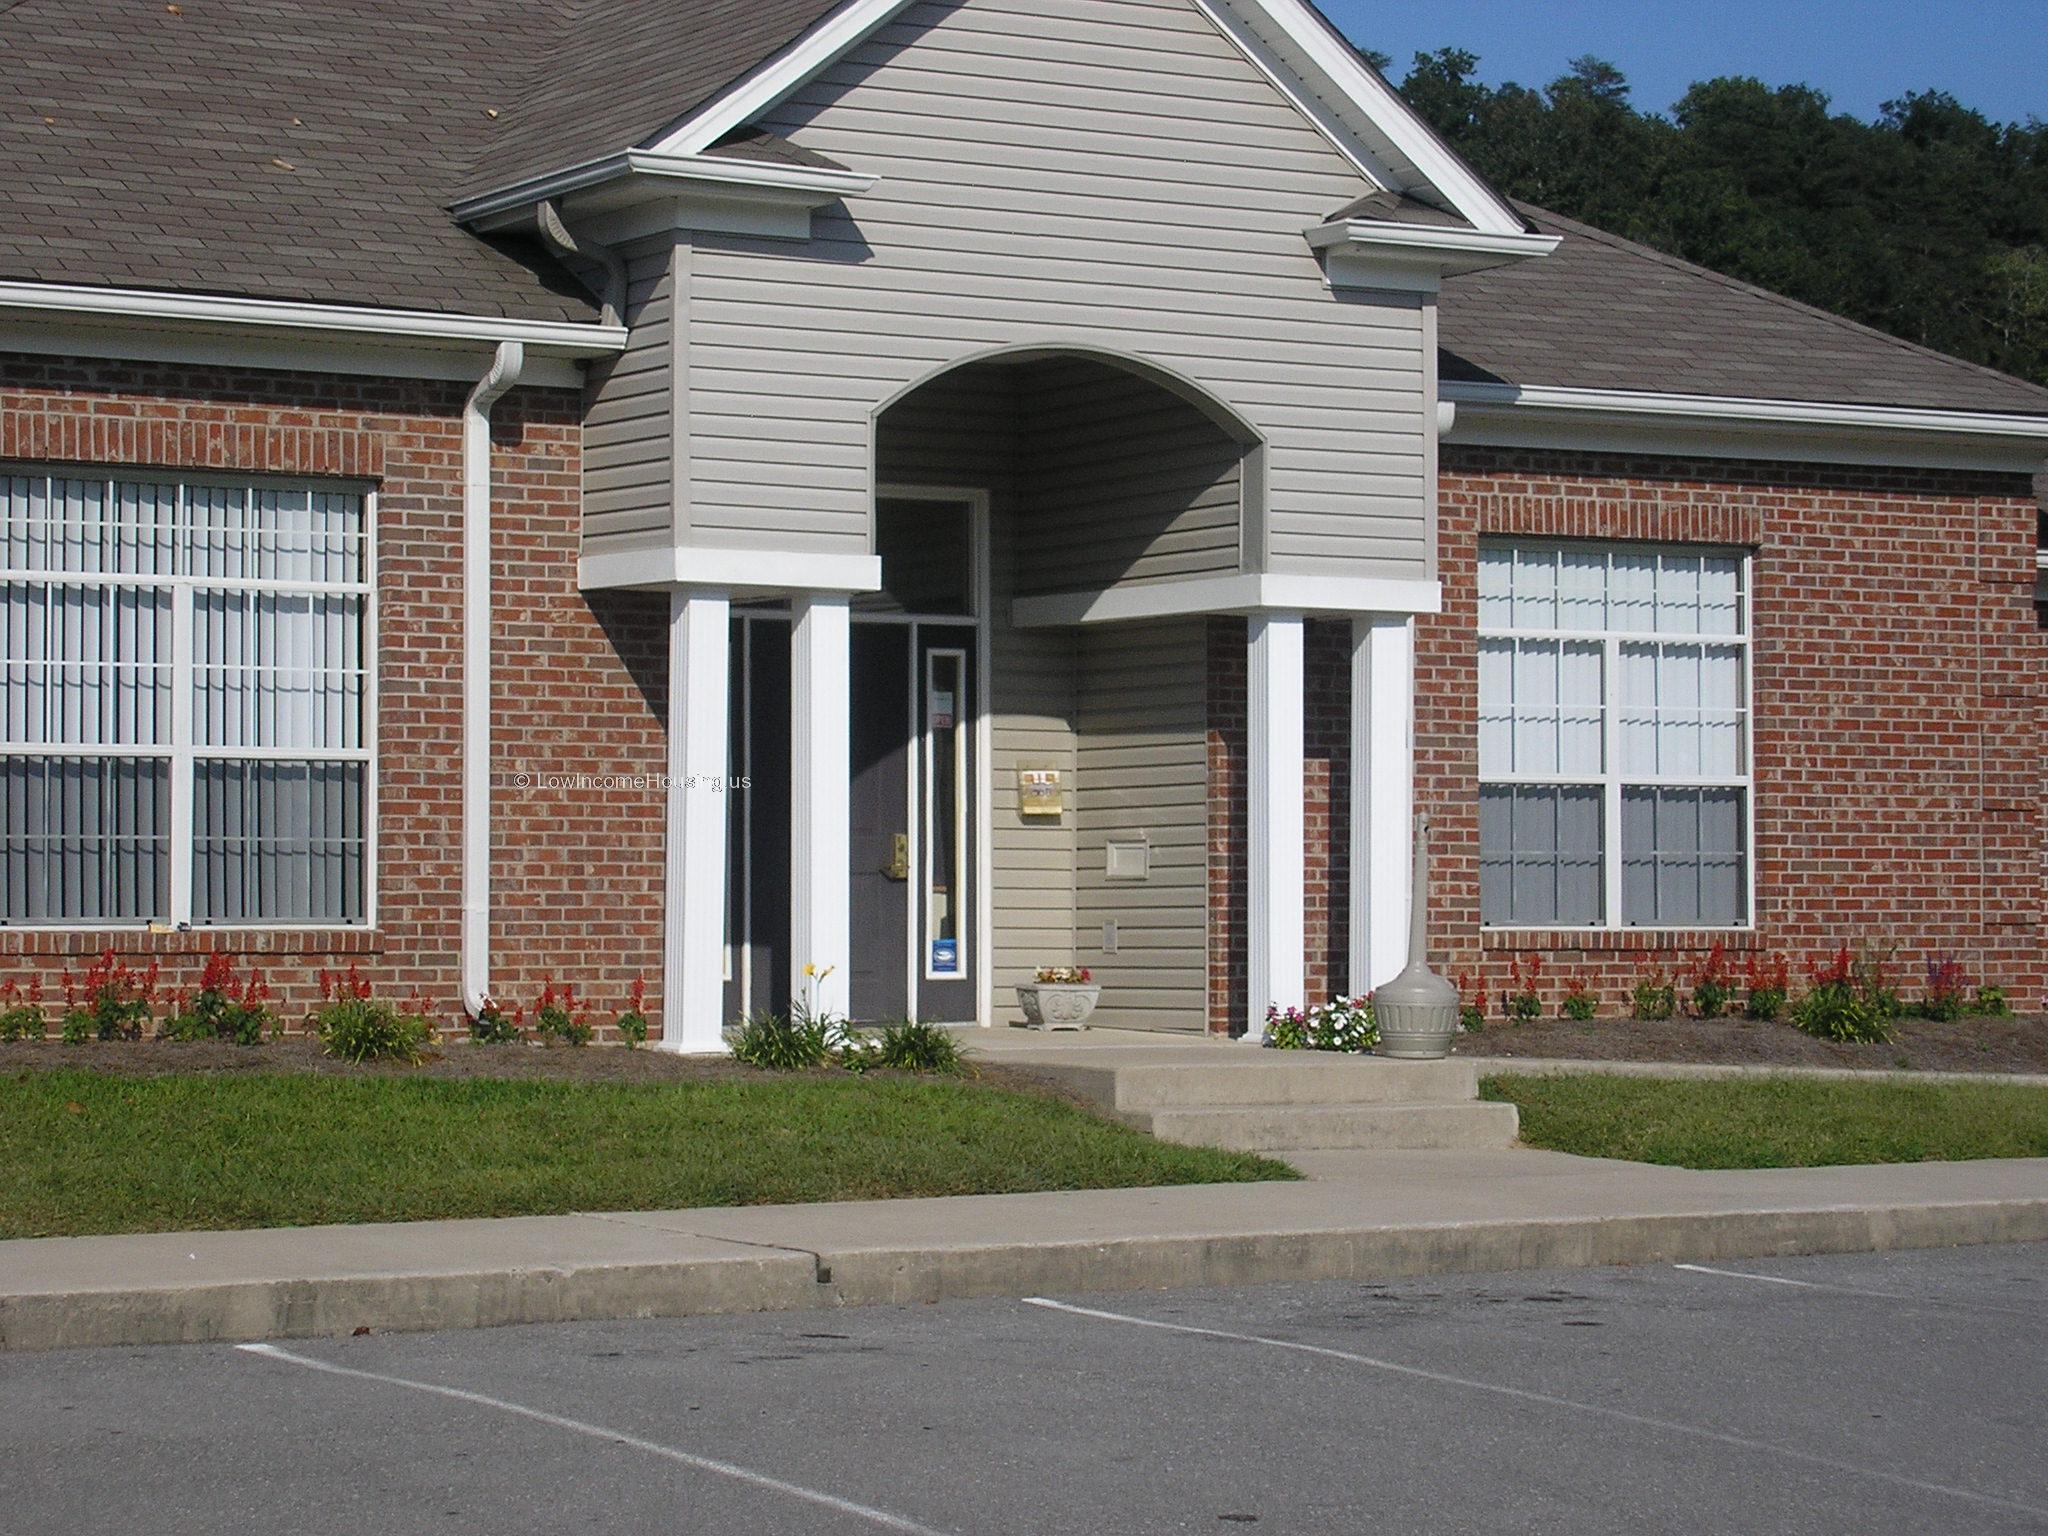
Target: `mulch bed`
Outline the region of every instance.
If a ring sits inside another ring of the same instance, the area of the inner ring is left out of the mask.
[[[1967,1018],[1944,1023],[1914,1017],[1897,1020],[1895,1041],[1887,1044],[1839,1044],[1809,1037],[1789,1025],[1736,1019],[1647,1021],[1630,1019],[1573,1020],[1545,1019],[1519,1024],[1490,1019],[1483,1030],[1460,1035],[1455,1048],[1458,1055],[1780,1066],[1848,1067],[1887,1070],[2048,1073],[2048,1017],[2026,1018]]]
[[[311,1037],[293,1036],[248,1048],[224,1042],[121,1041],[68,1045],[56,1041],[0,1042],[0,1075],[23,1071],[74,1069],[129,1076],[300,1073],[346,1076],[396,1076],[450,1079],[530,1079],[622,1083],[648,1083],[717,1080],[785,1080],[790,1075],[767,1072],[721,1057],[682,1056],[646,1048],[539,1046],[520,1044],[482,1047],[461,1043],[446,1044],[415,1065],[389,1061],[352,1064],[326,1054]],[[969,1059],[964,1076],[984,1086],[1049,1096],[1096,1107],[1038,1073]]]

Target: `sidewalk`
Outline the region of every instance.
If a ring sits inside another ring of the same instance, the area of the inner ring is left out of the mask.
[[[1427,1273],[1719,1260],[1769,1255],[2048,1240],[2048,1160],[1704,1173],[1518,1151],[1293,1153],[1305,1182],[216,1233],[0,1241],[0,1349],[339,1336],[361,1328],[392,1331],[939,1301],[971,1297],[1384,1277]]]

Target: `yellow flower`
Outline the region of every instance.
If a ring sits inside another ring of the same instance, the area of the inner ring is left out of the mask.
[[[803,973],[808,979],[817,975],[815,964],[811,963],[807,963],[804,968]]]

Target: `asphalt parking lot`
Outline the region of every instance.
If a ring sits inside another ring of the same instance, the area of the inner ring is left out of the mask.
[[[0,1530],[42,1532],[1018,1532],[2001,1532],[2048,1528],[2047,1247],[2003,1247],[1836,1258],[1176,1293],[349,1339],[266,1347],[211,1346],[0,1357]]]

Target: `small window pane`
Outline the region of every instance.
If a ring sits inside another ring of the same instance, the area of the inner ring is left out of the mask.
[[[1606,625],[1607,558],[1603,553],[1567,549],[1560,554],[1559,589],[1559,628],[1577,632],[1600,632]]]
[[[1513,731],[1514,688],[1513,681],[1515,643],[1507,640],[1481,640],[1479,647],[1479,766],[1482,775],[1510,775],[1514,772]]]
[[[1478,568],[1479,624],[1482,629],[1502,629],[1512,627],[1513,616],[1512,603],[1514,552],[1509,548],[1490,546],[1481,548]]]
[[[169,902],[169,764],[152,758],[0,758],[0,920],[10,924],[138,923],[165,918]]]
[[[1623,793],[1622,841],[1624,922],[1632,926],[1708,925],[1729,927],[1746,921],[1746,838],[1743,793],[1740,789],[1702,789],[1629,787]]]
[[[1598,786],[1487,786],[1481,790],[1481,922],[1527,926],[1588,926],[1602,921],[1602,841],[1601,792]]]
[[[131,586],[87,586],[23,583],[0,588],[0,676],[4,676],[4,705],[0,705],[0,731],[11,745],[155,745],[169,736],[170,600],[168,592]]]
[[[1741,600],[1740,585],[1741,563],[1738,558],[1705,558],[1702,563],[1700,629],[1703,634],[1730,635],[1741,632]]]
[[[1539,549],[1518,551],[1515,573],[1514,608],[1514,628],[1547,631],[1557,628],[1557,585],[1556,556],[1553,551]]]
[[[882,565],[882,591],[857,597],[854,606],[859,612],[969,616],[973,610],[970,510],[963,503],[914,500],[882,500],[876,506],[876,549]]]
[[[1612,631],[1624,633],[1652,633],[1655,628],[1657,556],[1632,553],[1617,553],[1612,556],[1609,591],[1609,621]]]
[[[293,763],[234,761],[197,764],[194,811],[193,921],[201,924],[362,922],[366,838],[363,763]]]
[[[1695,634],[1699,632],[1700,563],[1697,557],[1664,555],[1660,557],[1657,629],[1662,633]]]
[[[203,746],[347,749],[362,746],[365,680],[363,597],[288,593],[200,591],[194,610],[194,738]]]

